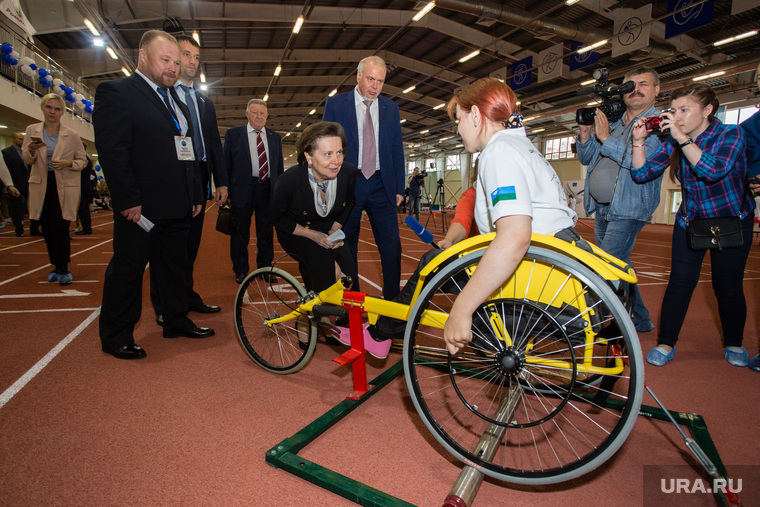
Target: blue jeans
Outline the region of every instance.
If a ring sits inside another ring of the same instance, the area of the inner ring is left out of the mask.
[[[743,281],[745,266],[752,242],[753,215],[751,214],[742,221],[744,244],[741,248],[726,249],[722,251],[710,250],[710,259],[712,274],[712,285],[717,301],[723,336],[724,347],[734,346],[741,347],[747,311],[746,302],[743,292]],[[658,344],[675,346],[687,311],[692,294],[699,280],[700,272],[706,251],[693,251],[687,246],[687,231],[678,225],[673,226],[671,270],[669,282],[663,299]]]
[[[595,230],[596,244],[606,252],[631,265],[630,257],[638,234],[647,222],[631,219],[606,221],[606,217],[609,205],[597,204],[595,215]],[[635,326],[647,326],[652,321],[648,310],[644,304],[638,288],[634,285],[632,289],[632,297],[635,299],[632,316]]]

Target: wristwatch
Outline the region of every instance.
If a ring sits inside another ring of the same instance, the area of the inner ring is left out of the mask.
[[[683,148],[688,145],[693,143],[693,141],[690,137],[684,142],[679,144],[679,148]]]

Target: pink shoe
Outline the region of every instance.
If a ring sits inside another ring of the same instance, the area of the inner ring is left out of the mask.
[[[350,330],[348,327],[336,326],[340,331],[340,333],[336,337],[339,341],[345,345],[351,346]],[[367,336],[369,336],[367,329],[370,323],[366,322],[363,325],[363,330],[365,337],[365,342]]]
[[[379,359],[386,359],[389,353],[392,343],[392,339],[387,339],[383,341],[375,341],[365,327],[364,334],[364,347],[366,352]]]

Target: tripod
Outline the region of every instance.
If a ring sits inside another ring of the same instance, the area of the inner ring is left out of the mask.
[[[426,229],[431,216],[433,219],[434,226],[436,225],[435,218],[433,211],[433,205],[437,202],[442,215],[442,233],[446,232],[448,227],[446,218],[445,199],[445,188],[443,179],[438,179],[437,184],[436,191],[431,202],[429,204],[429,213],[425,225]]]

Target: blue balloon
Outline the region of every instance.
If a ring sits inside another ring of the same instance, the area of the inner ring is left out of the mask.
[[[52,84],[43,77],[40,77],[38,80],[39,84],[40,84],[45,87],[50,87],[51,85]]]
[[[16,66],[19,62],[19,60],[14,58],[11,58],[10,66]]]
[[[0,45],[0,50],[1,50],[3,54],[8,54],[12,52],[13,50],[13,46],[9,43],[5,42]]]
[[[14,59],[7,53],[3,53],[1,58],[2,62],[6,64],[11,65],[11,61]]]
[[[76,98],[69,94],[68,93],[65,97],[65,100],[70,103],[74,103],[76,100]]]
[[[67,87],[63,89],[65,90],[66,95],[73,95],[75,92],[73,88]]]
[[[31,63],[30,65],[29,63],[29,67],[33,70],[37,70],[38,68],[38,67],[35,63]]]
[[[93,113],[93,109],[92,105],[89,105],[85,107],[85,112],[89,114],[91,114]]]
[[[47,75],[49,75],[49,73],[46,69],[42,68],[39,68],[38,71],[39,76],[44,78]]]

